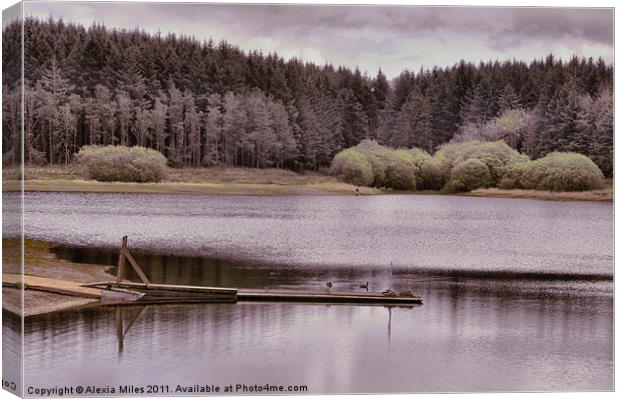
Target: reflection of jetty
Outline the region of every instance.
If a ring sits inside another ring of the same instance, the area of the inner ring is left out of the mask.
[[[138,263],[127,248],[127,236],[122,238],[122,246],[120,252],[117,277],[115,281],[110,281],[81,284],[75,282],[15,274],[3,274],[3,285],[23,288],[57,293],[77,297],[97,299],[104,305],[139,304],[209,303],[233,303],[241,301],[330,303],[368,304],[406,306],[422,304],[422,298],[409,292],[399,294],[389,291],[383,293],[327,290],[323,291],[280,289],[242,289],[180,285],[158,284],[151,283]],[[125,281],[125,271],[127,261],[141,279],[141,283]]]

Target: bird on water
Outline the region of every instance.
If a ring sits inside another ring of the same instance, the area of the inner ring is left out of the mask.
[[[330,281],[331,282],[327,282],[326,284],[328,288],[332,288],[333,287],[333,283]]]

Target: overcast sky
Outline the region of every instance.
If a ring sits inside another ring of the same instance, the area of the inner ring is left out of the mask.
[[[461,59],[468,61],[518,59],[527,61],[543,57],[551,52],[562,58],[568,58],[573,54],[605,58],[608,62],[613,62],[613,9],[539,8],[514,8],[381,6],[228,5],[139,3],[30,2],[25,4],[25,14],[46,18],[50,16],[87,25],[97,21],[111,27],[128,28],[139,27],[149,32],[173,32],[203,39],[225,40],[244,49],[254,49],[266,52],[276,51],[286,58],[294,56],[321,64],[327,62],[337,65],[356,66],[373,76],[380,66],[389,78],[394,77],[404,69],[417,70],[422,66],[426,67],[451,65]]]

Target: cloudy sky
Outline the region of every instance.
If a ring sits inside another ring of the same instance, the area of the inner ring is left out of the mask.
[[[613,62],[613,11],[609,9],[545,8],[518,8],[377,6],[238,5],[196,4],[55,2],[30,2],[25,5],[25,14],[46,18],[50,16],[89,25],[97,20],[111,27],[128,28],[139,27],[149,32],[171,32],[194,36],[200,39],[226,40],[243,48],[277,52],[286,58],[295,56],[318,63],[330,62],[335,65],[356,66],[372,75],[381,67],[388,77],[394,77],[404,69],[417,70],[421,67],[448,66],[461,59],[469,61],[519,59],[528,61],[552,53],[566,59],[573,54],[603,58]]]

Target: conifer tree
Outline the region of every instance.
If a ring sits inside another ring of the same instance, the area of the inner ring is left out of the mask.
[[[49,68],[43,71],[41,79],[38,82],[41,94],[43,99],[42,114],[47,125],[48,139],[48,143],[47,141],[49,161],[52,165],[57,154],[56,150],[58,137],[62,133],[60,128],[65,116],[60,114],[60,110],[63,105],[68,103],[69,95],[73,88],[68,79],[64,79],[55,57],[52,60]]]
[[[507,84],[502,91],[499,96],[498,102],[499,112],[501,113],[508,110],[514,110],[522,108],[522,101],[511,85]]]
[[[166,140],[168,136],[167,129],[168,110],[167,99],[164,93],[160,93],[160,96],[155,98],[153,109],[151,111],[151,124],[153,131],[156,149],[163,154],[165,154],[166,144]]]
[[[221,108],[222,110],[222,97],[218,94],[212,94],[207,97],[207,110],[205,124],[205,139],[203,164],[208,166],[217,165],[221,162],[220,151],[220,142],[222,134],[223,122]]]
[[[417,91],[413,91],[401,109],[398,118],[396,135],[392,139],[391,145],[395,147],[409,148],[416,147],[431,151],[433,147],[431,105],[429,99]]]

